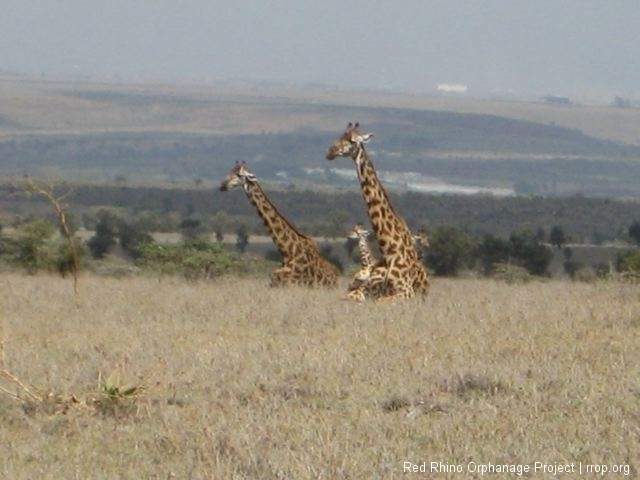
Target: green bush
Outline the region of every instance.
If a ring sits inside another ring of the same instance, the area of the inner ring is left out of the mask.
[[[201,240],[193,239],[177,244],[142,243],[137,248],[139,255],[137,262],[140,266],[164,273],[179,274],[191,279],[206,279],[219,276],[225,273],[237,272],[242,270],[242,263],[239,255],[227,249],[222,245]]]
[[[493,266],[494,278],[505,281],[505,282],[510,284],[517,283],[524,283],[533,279],[529,271],[525,268],[521,266],[505,263],[500,263]]]
[[[640,252],[635,252],[631,251],[619,255],[616,263],[618,271],[623,272],[629,272],[640,273]]]
[[[16,267],[23,268],[29,273],[34,274],[39,271],[59,272],[63,276],[72,271],[73,260],[69,243],[56,229],[53,224],[45,220],[34,220],[19,225],[15,232],[10,236],[3,235],[0,239],[0,261],[5,264]],[[80,261],[85,257],[86,249],[78,238],[74,237],[76,252]]]
[[[546,275],[548,266],[550,264],[553,254],[549,248],[539,243],[534,234],[527,228],[513,231],[509,239],[510,253],[512,261],[516,262],[528,270],[528,272],[534,275]]]
[[[470,265],[472,259],[471,255],[473,247],[472,239],[464,231],[448,226],[441,226],[431,230],[429,237],[429,248],[426,257],[426,262],[430,269],[437,275],[456,275],[458,271],[465,267]]]

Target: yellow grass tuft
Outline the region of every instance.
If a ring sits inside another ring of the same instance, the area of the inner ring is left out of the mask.
[[[64,299],[65,281],[48,276],[29,277],[10,273],[0,275],[0,338],[6,339],[1,367],[28,386],[24,379],[65,400],[73,397],[88,408],[70,408],[64,412],[42,409],[27,413],[10,395],[0,393],[0,471],[5,478],[407,478],[403,462],[461,464],[466,474],[432,473],[414,478],[473,478],[467,471],[468,462],[502,464],[567,463],[628,465],[631,478],[639,474],[638,402],[640,398],[640,292],[636,285],[616,282],[571,283],[558,281],[515,283],[473,279],[435,281],[428,299],[394,304],[353,304],[339,300],[343,290],[269,289],[264,279],[226,277],[209,282],[189,282],[173,277],[117,279],[83,275],[84,299],[78,308]],[[110,416],[92,406],[90,399],[106,390],[135,406]],[[4,389],[15,391],[15,383],[5,378]],[[540,472],[530,478],[554,478]],[[593,473],[570,478],[597,478]]]

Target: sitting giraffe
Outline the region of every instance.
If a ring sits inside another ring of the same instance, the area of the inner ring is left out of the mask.
[[[246,166],[243,162],[236,165],[221,183],[220,190],[225,191],[238,187],[242,188],[262,219],[282,257],[281,267],[275,270],[271,275],[271,282],[272,286],[292,284],[333,287],[337,284],[338,273],[336,267],[322,257],[315,241],[299,232],[286,218],[281,215],[263,191],[255,176]]]
[[[353,275],[352,280],[349,285],[349,292],[342,298],[359,301],[363,301],[365,297],[362,292],[374,297],[379,297],[385,293],[378,286],[368,285],[373,269],[383,264],[373,254],[369,245],[368,240],[370,233],[363,225],[359,223],[352,228],[346,237],[354,240],[358,240],[358,247],[360,254],[360,269]],[[423,259],[423,250],[429,247],[428,233],[423,229],[420,229],[417,234],[412,234],[419,260]]]
[[[375,168],[365,149],[365,144],[373,137],[372,133],[360,133],[357,124],[349,123],[343,135],[332,144],[326,155],[327,160],[333,160],[339,157],[351,158],[355,164],[363,198],[382,257],[381,263],[372,270],[368,284],[376,287],[371,290],[380,294],[379,300],[411,299],[417,293],[425,297],[429,290],[429,278],[428,273],[417,253],[411,233],[404,219],[395,211],[385,190],[377,175]],[[365,298],[364,288],[348,293],[349,297],[359,300]]]
[[[359,287],[364,282],[368,281],[371,271],[377,262],[377,260],[373,255],[368,243],[368,239],[370,232],[360,223],[354,226],[347,236],[348,239],[358,240],[358,247],[360,255],[360,269],[353,275],[352,280],[349,285],[349,291]]]
[[[416,252],[420,260],[422,260],[424,255],[424,250],[430,247],[428,235],[426,231],[423,228],[419,229],[417,234],[413,234],[412,236],[414,240],[416,248]]]

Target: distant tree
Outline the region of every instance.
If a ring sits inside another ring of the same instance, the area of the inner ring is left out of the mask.
[[[567,241],[566,236],[562,227],[558,226],[553,226],[549,235],[550,243],[556,247],[561,248]]]
[[[92,253],[93,258],[100,259],[104,257],[110,248],[116,244],[116,227],[118,220],[114,215],[107,211],[102,211],[99,215],[99,219],[96,225],[95,231],[95,235],[88,240],[87,245]]]
[[[436,275],[454,275],[465,266],[469,265],[471,257],[472,247],[472,242],[469,236],[461,230],[448,226],[442,226],[440,227],[432,228],[429,238],[429,243],[430,247],[426,256],[426,263]]]
[[[564,270],[569,276],[573,278],[578,271],[585,266],[581,263],[573,260],[573,252],[571,248],[568,247],[563,249],[564,262],[563,265]]]
[[[138,248],[141,244],[145,244],[154,242],[153,238],[150,234],[139,229],[124,221],[119,221],[118,230],[119,243],[123,250],[130,254],[133,258],[137,258],[140,254],[140,250]]]
[[[636,244],[640,245],[640,222],[638,221],[634,221],[630,226],[628,230],[628,233],[630,237],[634,240]]]
[[[227,213],[223,211],[217,211],[216,214],[210,217],[209,223],[215,234],[217,242],[222,242],[224,238],[224,233],[230,230],[231,219]]]
[[[181,221],[180,226],[181,232],[184,239],[188,239],[195,238],[201,233],[201,221],[197,219],[191,218],[186,218]]]
[[[506,263],[508,262],[510,255],[510,246],[508,241],[489,234],[485,236],[477,247],[476,255],[480,261],[485,274],[493,274],[496,265]]]
[[[533,233],[527,229],[523,229],[512,232],[509,241],[511,258],[517,261],[531,273],[537,275],[543,275],[547,273],[547,269],[553,255],[549,248],[537,242]]]
[[[242,224],[237,228],[236,233],[237,236],[235,245],[237,250],[244,253],[249,243],[249,234],[246,225]]]

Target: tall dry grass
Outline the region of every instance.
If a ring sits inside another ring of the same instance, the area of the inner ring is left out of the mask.
[[[269,289],[264,279],[223,278],[211,283],[192,283],[172,277],[115,279],[83,276],[83,303],[76,309],[66,281],[51,277],[2,274],[0,278],[0,331],[2,368],[44,398],[40,403],[29,400],[16,383],[0,376],[0,386],[22,398],[0,393],[0,477],[16,479],[47,478],[256,478],[326,479],[473,478],[466,469],[469,462],[501,464],[568,463],[630,465],[630,477],[637,475],[640,457],[640,289],[636,284],[539,282],[512,285],[488,280],[435,280],[428,300],[395,304],[353,304],[339,301],[342,290]],[[104,381],[114,370],[120,373],[122,384],[143,386],[132,398],[105,399]],[[406,461],[463,465],[465,473],[403,474]],[[535,473],[529,478],[554,478],[551,474]]]

